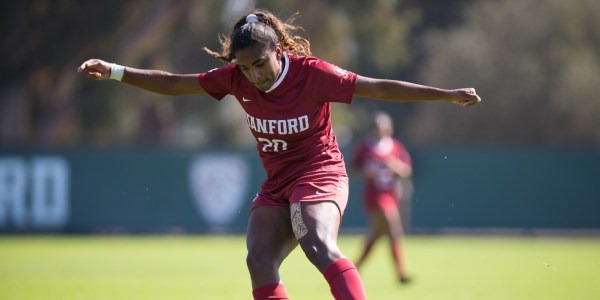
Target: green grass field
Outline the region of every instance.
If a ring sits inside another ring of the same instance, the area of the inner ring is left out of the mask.
[[[52,299],[145,299],[251,299],[249,277],[245,265],[245,245],[243,236],[45,236],[35,237],[7,236],[0,237],[0,300]],[[461,237],[449,236],[409,236],[406,240],[408,267],[414,276],[414,283],[408,286],[401,286],[394,281],[391,259],[384,243],[380,243],[361,272],[370,299],[378,300],[395,299],[528,299],[597,299],[600,295],[600,239],[586,238]],[[324,278],[308,262],[298,248],[282,265],[282,277],[291,298],[297,300],[332,299]],[[341,236],[340,245],[345,254],[352,258],[358,254],[362,238],[357,236]]]

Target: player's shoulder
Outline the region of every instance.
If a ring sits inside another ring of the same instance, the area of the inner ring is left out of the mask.
[[[372,151],[375,146],[375,141],[374,139],[370,137],[366,137],[360,141],[356,147],[358,150],[368,152],[368,151]]]
[[[316,76],[328,76],[332,75],[336,77],[341,77],[346,78],[352,73],[335,65],[319,58],[312,56],[305,56],[290,54],[290,64],[292,68],[300,70],[303,72],[313,74]]]
[[[395,152],[396,152],[401,155],[408,157],[410,157],[409,151],[405,145],[399,140],[395,139],[393,139]]]
[[[236,70],[236,64],[230,63],[225,65],[213,68],[205,72],[205,73],[224,72],[232,72]]]
[[[324,65],[328,64],[328,63],[316,57],[312,56],[308,56],[293,54],[288,54],[290,61],[290,65],[302,68],[309,68],[307,69],[322,67],[322,65]]]
[[[208,72],[215,72],[219,73],[220,76],[225,76],[235,82],[239,83],[239,81],[243,81],[246,79],[243,73],[238,65],[233,63],[231,63],[220,67],[218,67]]]
[[[218,67],[216,67],[205,72],[199,74],[200,77],[215,78],[229,78],[234,77],[239,73],[235,64],[229,64]]]
[[[302,55],[286,52],[287,55],[289,59],[290,63],[295,64],[301,64],[301,65],[314,60],[319,60],[315,57],[311,56]]]
[[[406,149],[405,145],[399,140],[395,138],[392,139],[392,140],[395,147],[401,149]]]

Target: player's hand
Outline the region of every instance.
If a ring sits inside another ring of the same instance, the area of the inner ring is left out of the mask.
[[[481,100],[481,99],[477,94],[474,88],[461,88],[463,89],[459,89],[453,90],[453,99],[450,101],[454,104],[455,104],[459,105],[463,107],[467,107],[472,106],[482,101]]]
[[[111,70],[111,64],[99,59],[90,59],[85,62],[80,66],[77,71],[86,75],[89,79],[96,80],[102,80],[109,79],[110,74]]]

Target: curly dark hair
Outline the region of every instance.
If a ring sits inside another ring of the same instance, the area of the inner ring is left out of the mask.
[[[202,49],[212,56],[223,61],[230,63],[235,59],[235,53],[239,50],[253,46],[257,46],[268,47],[273,50],[276,48],[277,44],[281,44],[283,50],[289,52],[300,55],[311,55],[310,47],[310,43],[306,38],[296,35],[292,35],[294,31],[303,30],[300,26],[296,26],[291,23],[299,16],[298,11],[284,22],[265,9],[254,9],[242,17],[235,23],[229,36],[219,36],[219,40],[222,48],[220,52],[215,52],[205,47]],[[246,18],[247,14],[253,14],[257,16],[259,22],[247,23]]]

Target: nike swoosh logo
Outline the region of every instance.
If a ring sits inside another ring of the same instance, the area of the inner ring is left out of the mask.
[[[317,195],[323,195],[328,194],[323,192],[322,192],[318,190],[314,193]]]
[[[243,102],[248,102],[252,101],[252,100],[244,98],[243,97]]]

